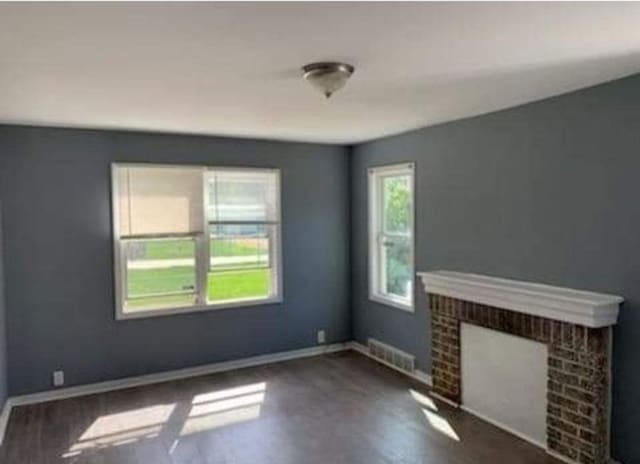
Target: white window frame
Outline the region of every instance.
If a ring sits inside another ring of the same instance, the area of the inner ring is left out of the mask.
[[[232,308],[252,307],[283,303],[282,245],[281,177],[280,169],[247,166],[237,167],[200,166],[194,165],[143,163],[111,163],[111,193],[113,236],[114,265],[115,313],[116,320],[136,319]],[[195,242],[196,272],[196,285],[197,293],[196,304],[189,306],[172,307],[128,312],[124,311],[125,305],[126,271],[122,272],[126,261],[123,242],[132,237],[120,238],[118,191],[119,191],[117,171],[118,167],[152,167],[181,169],[187,167],[202,167],[202,175],[203,196],[206,196],[206,172],[211,171],[247,171],[276,173],[276,196],[275,203],[277,214],[277,221],[261,221],[273,227],[275,231],[270,248],[270,261],[272,265],[272,295],[265,298],[251,298],[211,303],[207,301],[207,277],[209,270],[209,224],[206,214],[207,199],[205,198],[203,210],[203,230],[189,234],[173,234],[137,237],[133,239],[176,238],[193,238]]]
[[[410,312],[414,312],[415,296],[415,163],[403,163],[399,164],[372,167],[368,169],[369,237],[369,296],[370,300]],[[410,222],[411,269],[412,291],[409,300],[383,292],[384,273],[385,267],[382,262],[382,250],[384,237],[383,212],[383,178],[400,175],[409,176],[412,202]]]

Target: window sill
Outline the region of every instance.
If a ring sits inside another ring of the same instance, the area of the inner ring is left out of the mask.
[[[116,312],[116,320],[120,320],[139,319],[155,317],[170,316],[186,314],[235,308],[249,308],[259,306],[276,304],[284,302],[282,297],[273,297],[266,299],[255,299],[228,301],[215,304],[200,305],[194,306],[170,308],[124,312],[118,308]]]
[[[369,300],[379,303],[396,308],[400,309],[406,312],[413,313],[415,312],[413,304],[408,304],[402,301],[379,295],[375,294],[369,294]]]

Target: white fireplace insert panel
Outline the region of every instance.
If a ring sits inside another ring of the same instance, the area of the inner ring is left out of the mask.
[[[545,344],[469,324],[463,323],[461,327],[461,368],[462,408],[541,447],[546,448],[547,368],[547,348]]]

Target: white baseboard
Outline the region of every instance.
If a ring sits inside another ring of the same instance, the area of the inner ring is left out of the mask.
[[[379,363],[384,365],[426,385],[430,387],[432,386],[432,379],[430,375],[420,370],[416,370],[412,373],[400,369],[392,364],[385,361],[376,357],[372,356],[367,347],[355,341],[351,341],[349,345],[351,349],[364,355],[374,360]]]
[[[527,436],[489,417],[463,405],[460,405],[460,409],[479,418],[480,419],[493,425],[536,446],[545,450],[547,454],[567,464],[578,464],[578,461],[570,459],[553,451],[546,446],[546,443],[542,443]],[[608,459],[609,464],[623,464],[612,458]],[[437,397],[437,395],[431,393],[431,396]]]
[[[168,381],[182,379],[242,368],[274,363],[351,349],[349,343],[339,343],[257,356],[235,360],[163,372],[77,386],[17,396],[8,398],[0,415],[0,445],[2,445],[12,408],[20,406],[70,398],[147,385]]]
[[[7,398],[0,414],[0,447],[2,444],[4,439],[5,433],[8,423],[13,403],[11,398]]]
[[[346,350],[350,349],[348,342],[318,346],[289,351],[263,355],[175,370],[108,381],[70,387],[11,397],[12,406],[19,406],[69,398],[147,385],[157,383],[188,378],[247,367],[262,365]]]
[[[547,454],[567,464],[579,464],[578,461],[572,460],[555,452],[552,450],[546,449]],[[622,464],[621,462],[616,460],[612,458],[609,458],[608,461],[609,464]]]
[[[538,441],[521,433],[506,425],[489,417],[470,408],[464,405],[460,405],[460,409],[477,417],[480,419],[493,425],[496,427],[506,431],[532,444],[545,450],[547,450],[546,444]]]
[[[439,400],[440,401],[445,403],[454,408],[460,408],[460,404],[435,392],[431,391],[430,396]]]
[[[204,375],[220,372],[307,357],[352,349],[371,358],[366,347],[356,342],[346,342],[263,355],[223,362],[145,375],[52,390],[17,396],[8,398],[0,416],[0,445],[2,442],[12,407],[34,404],[111,391]],[[372,358],[381,363],[431,387],[431,377],[426,373],[419,371],[412,374],[399,370],[394,366],[376,358]]]
[[[205,375],[242,368],[274,363],[352,349],[349,342],[318,346],[283,352],[256,356],[235,360],[163,372],[77,386],[17,396],[8,398],[0,415],[0,445],[2,445],[10,415],[13,407],[33,404],[129,388]]]
[[[552,450],[548,449],[546,449],[547,454],[552,457],[567,464],[579,464],[577,460],[572,460]]]

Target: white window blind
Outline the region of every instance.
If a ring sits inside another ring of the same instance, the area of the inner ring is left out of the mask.
[[[203,167],[169,166],[116,166],[115,171],[117,190],[119,233],[121,237],[186,234],[196,234],[203,232],[203,193],[202,189]]]
[[[207,214],[209,222],[274,222],[278,220],[276,197],[277,173],[273,171],[223,170],[211,170],[208,175],[209,189],[208,210]]]

